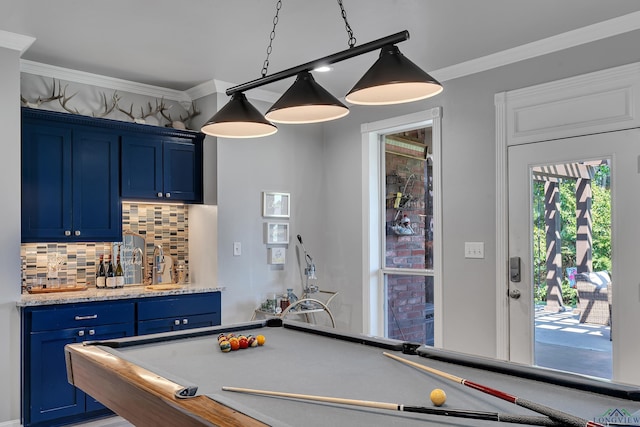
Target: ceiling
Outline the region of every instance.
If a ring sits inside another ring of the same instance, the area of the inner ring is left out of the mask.
[[[106,0],[1,0],[0,30],[33,37],[37,39],[23,55],[23,59],[95,74],[182,91],[212,80],[240,84],[260,77],[276,8],[276,0]],[[359,45],[404,30],[409,30],[410,39],[397,45],[404,54],[428,72],[448,67],[631,13],[640,11],[640,1],[633,0],[343,0],[349,22]],[[348,38],[337,1],[331,0],[283,0],[268,70],[270,74],[347,49]],[[315,76],[319,83],[338,96],[347,92],[373,62],[378,53],[370,53],[335,64],[332,72]],[[264,86],[264,90],[283,92],[292,80]]]

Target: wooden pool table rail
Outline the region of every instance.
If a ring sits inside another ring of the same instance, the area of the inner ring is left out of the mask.
[[[65,355],[69,382],[99,401],[117,414],[138,427],[165,425],[187,427],[220,426],[241,427],[265,426],[265,424],[202,395],[186,398],[180,398],[175,395],[184,387],[136,365],[122,359],[96,346],[87,346],[80,344],[70,344],[65,347]],[[146,411],[141,411],[139,407],[144,407]]]

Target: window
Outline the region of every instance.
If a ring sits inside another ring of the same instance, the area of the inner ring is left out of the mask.
[[[434,311],[433,249],[434,212],[433,205],[433,159],[432,128],[428,126],[381,136],[384,184],[380,186],[385,194],[381,198],[385,217],[383,243],[384,258],[382,272],[384,281],[386,308],[386,337],[434,345],[433,315]]]
[[[367,334],[413,340],[440,346],[442,342],[441,309],[442,305],[441,206],[441,185],[439,160],[441,149],[441,107],[362,125],[363,163],[363,187],[362,192],[363,216],[363,300],[363,332]],[[408,226],[410,230],[398,228]]]

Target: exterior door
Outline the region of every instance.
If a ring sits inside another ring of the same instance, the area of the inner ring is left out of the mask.
[[[513,146],[508,148],[509,208],[509,257],[516,265],[519,258],[520,275],[519,280],[510,276],[509,289],[509,358],[513,361],[529,364],[534,364],[534,328],[533,261],[533,237],[532,175],[534,167],[608,159],[611,166],[611,226],[613,301],[612,320],[613,336],[618,338],[613,341],[613,380],[636,384],[640,383],[640,373],[633,366],[640,352],[640,340],[626,340],[624,336],[633,336],[640,321],[640,299],[637,276],[635,267],[638,263],[637,245],[640,240],[640,228],[637,223],[640,212],[640,129],[629,130]]]

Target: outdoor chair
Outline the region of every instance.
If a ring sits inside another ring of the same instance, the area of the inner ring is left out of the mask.
[[[611,280],[608,271],[599,271],[601,272],[582,273],[576,274],[576,286],[578,293],[580,315],[579,322],[597,324],[611,326],[611,311],[609,294],[611,291]]]

